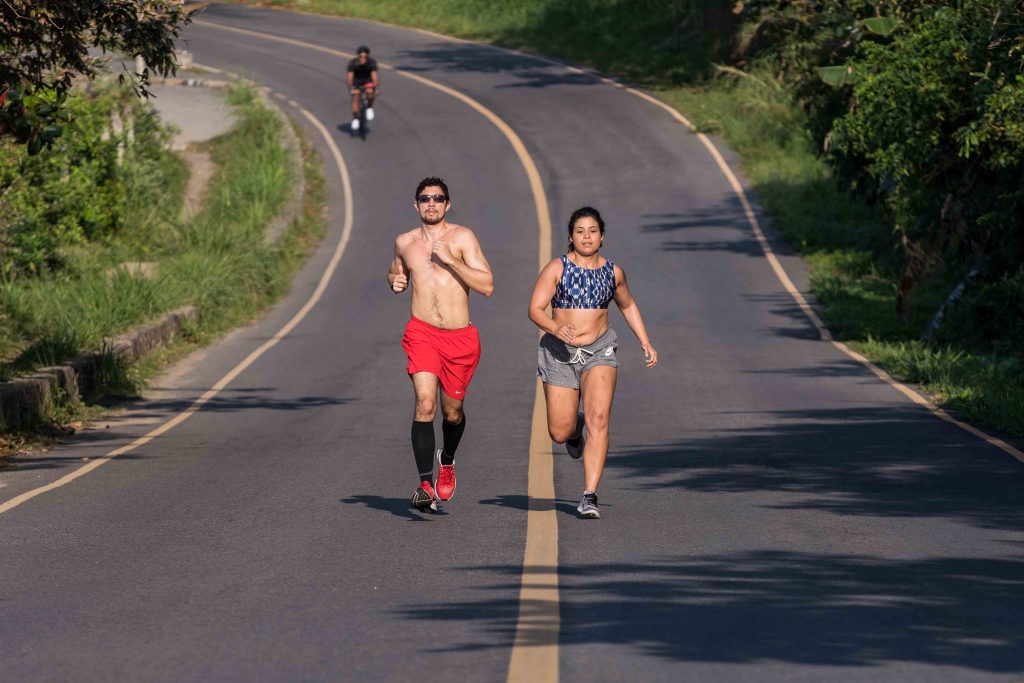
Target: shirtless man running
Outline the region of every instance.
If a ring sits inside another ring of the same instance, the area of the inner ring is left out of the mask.
[[[388,272],[388,282],[393,292],[402,293],[412,283],[411,317],[406,326],[402,342],[408,358],[407,371],[413,383],[415,404],[411,435],[412,445],[421,484],[412,495],[411,505],[422,511],[437,511],[436,500],[447,501],[453,496],[456,486],[454,457],[466,424],[463,402],[474,371],[480,359],[479,333],[470,321],[468,300],[470,289],[489,297],[493,292],[493,278],[490,267],[472,230],[446,221],[446,214],[451,206],[448,188],[441,178],[429,177],[420,182],[416,190],[414,204],[420,219],[420,226],[398,236],[395,242],[393,259]],[[434,420],[439,386],[441,399],[443,447],[435,452]],[[433,477],[435,456],[439,465],[436,481]]]

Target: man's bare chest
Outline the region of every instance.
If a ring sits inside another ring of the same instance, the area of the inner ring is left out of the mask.
[[[402,252],[402,256],[407,268],[414,276],[422,279],[431,278],[452,278],[450,271],[433,253],[433,242],[417,241],[408,245]],[[458,259],[461,255],[455,248],[450,247],[453,254]]]
[[[407,245],[402,254],[404,260],[407,268],[413,272],[425,272],[433,270],[436,266],[432,258],[432,243],[425,241],[418,240]]]

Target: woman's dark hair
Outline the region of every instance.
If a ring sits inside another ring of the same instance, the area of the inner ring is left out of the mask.
[[[598,210],[588,206],[584,206],[574,211],[569,220],[567,225],[569,246],[567,250],[572,251],[575,249],[572,243],[572,236],[575,224],[578,220],[584,217],[592,217],[597,221],[601,235],[603,236],[605,232],[605,224]]]
[[[426,177],[419,184],[414,195],[415,200],[426,187],[437,186],[442,188],[446,201],[450,199],[449,191],[447,186],[443,179],[436,177]]]

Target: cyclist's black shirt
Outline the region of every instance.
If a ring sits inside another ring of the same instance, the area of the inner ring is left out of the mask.
[[[377,62],[372,58],[368,58],[366,64],[360,64],[358,58],[354,58],[348,63],[347,71],[353,73],[354,82],[357,84],[362,84],[372,80],[372,72],[377,70]]]

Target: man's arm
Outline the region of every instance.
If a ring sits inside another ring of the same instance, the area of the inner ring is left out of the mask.
[[[435,241],[433,247],[433,253],[436,258],[450,268],[469,288],[489,298],[494,292],[493,276],[489,265],[473,232],[467,228],[463,228],[464,232],[460,235],[455,236],[456,247],[461,249],[461,259],[453,254],[450,244],[444,240]]]
[[[389,268],[387,277],[389,285],[394,293],[401,293],[408,287],[408,277],[404,262],[401,257],[399,251],[398,240],[396,239],[394,250],[394,257]]]

